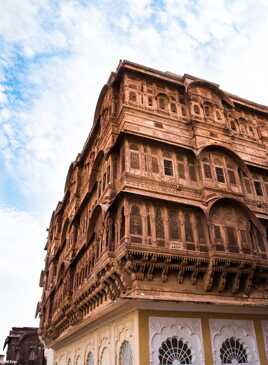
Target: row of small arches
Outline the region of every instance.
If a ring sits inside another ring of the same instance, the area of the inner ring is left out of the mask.
[[[132,349],[130,344],[129,341],[124,341],[121,345],[119,353],[119,360],[118,364],[121,365],[134,365],[134,361]],[[95,361],[93,352],[91,350],[88,354],[85,361],[85,365],[109,365],[111,364],[109,351],[108,347],[104,347],[100,355],[100,357],[99,361]],[[74,365],[83,365],[83,363],[82,359],[80,355],[74,360]],[[67,362],[67,365],[73,365],[71,359],[69,358]]]

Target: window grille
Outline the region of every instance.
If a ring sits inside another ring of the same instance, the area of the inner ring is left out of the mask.
[[[179,339],[179,338],[174,336],[166,339],[166,341],[162,342],[161,346],[158,351],[159,363],[159,365],[167,365],[192,364],[192,354],[191,350],[189,346],[183,339]]]
[[[140,169],[140,163],[139,154],[140,153],[136,152],[131,151],[130,156],[130,167],[133,169]]]
[[[168,160],[164,159],[164,169],[165,175],[169,176],[173,176],[173,164],[171,160]]]
[[[226,226],[225,228],[226,232],[228,247],[231,252],[238,252],[238,248],[237,239],[236,231],[234,227]]]
[[[139,207],[135,206],[132,206],[130,216],[130,233],[134,235],[142,235],[142,221]]]
[[[129,100],[132,102],[136,103],[137,99],[136,93],[132,91],[130,91],[129,96]]]
[[[228,174],[229,180],[231,185],[236,185],[236,180],[234,171],[232,169],[228,169]]]
[[[156,210],[155,217],[156,233],[156,237],[159,239],[164,239],[164,226],[163,222],[162,215],[160,207],[157,207]]]
[[[119,364],[122,365],[133,365],[133,356],[131,346],[129,342],[128,341],[124,341],[121,346],[120,350],[119,359]]]
[[[204,173],[205,178],[210,179],[212,179],[212,174],[210,164],[206,163],[203,163],[203,167]]]
[[[194,162],[193,163],[190,159],[188,163],[190,164],[188,165],[189,171],[189,175],[191,180],[193,181],[197,181],[196,168]]]
[[[215,167],[216,174],[217,180],[218,182],[225,183],[224,173],[223,168],[219,167]]]
[[[222,364],[248,364],[247,352],[243,344],[240,339],[236,339],[235,337],[231,337],[231,338],[226,339],[223,343],[220,350],[220,357]]]
[[[204,243],[206,241],[205,228],[204,228],[205,226],[204,221],[200,214],[197,214],[196,218],[197,230],[198,234],[199,242]]]

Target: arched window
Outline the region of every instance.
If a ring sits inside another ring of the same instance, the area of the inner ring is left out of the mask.
[[[133,356],[131,346],[129,342],[128,341],[124,341],[121,346],[120,348],[119,359],[119,365],[133,365]]]
[[[130,216],[130,233],[133,235],[142,235],[142,221],[140,213],[140,210],[138,206],[134,205],[133,207],[132,205]]]
[[[243,344],[240,339],[236,339],[235,337],[231,337],[231,338],[226,339],[222,344],[220,351],[220,357],[222,364],[248,364],[247,352]]]
[[[76,364],[77,365],[81,365],[82,361],[81,362],[81,358],[79,354],[76,359],[75,365]]]
[[[111,362],[109,356],[109,352],[107,347],[105,347],[102,352],[101,355],[100,361],[100,365],[110,365]]]
[[[87,357],[87,360],[86,365],[94,365],[94,359],[92,351],[91,353],[90,351]]]
[[[186,364],[192,364],[192,355],[191,350],[188,344],[189,343],[184,342],[184,340],[174,336],[168,338],[164,341],[162,343],[158,351],[159,365],[168,365],[175,364],[173,365]]]

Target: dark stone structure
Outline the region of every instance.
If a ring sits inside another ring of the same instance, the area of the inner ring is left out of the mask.
[[[38,328],[30,327],[13,327],[6,339],[4,345],[4,350],[7,346],[6,364],[29,365],[46,365],[46,361],[44,355],[44,347],[40,340],[38,336]]]

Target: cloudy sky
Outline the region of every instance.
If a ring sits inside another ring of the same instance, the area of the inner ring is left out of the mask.
[[[163,70],[180,74],[189,73],[219,83],[223,89],[267,105],[268,57],[267,47],[268,29],[268,0],[46,0],[0,0],[0,214],[0,243],[1,247],[0,266],[0,348],[11,326],[38,325],[34,318],[35,307],[40,294],[38,287],[39,273],[43,266],[46,232],[52,210],[63,195],[63,188],[68,166],[80,151],[90,129],[94,110],[98,95],[110,72],[115,69],[120,59],[126,59]]]

